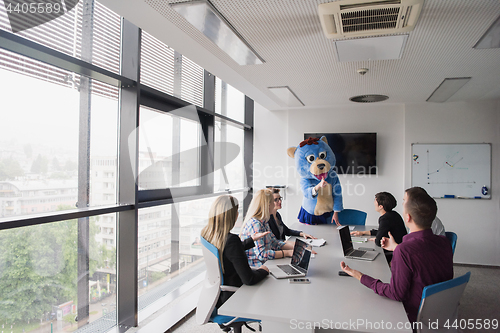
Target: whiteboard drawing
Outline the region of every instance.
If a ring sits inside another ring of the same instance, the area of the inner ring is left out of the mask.
[[[412,186],[419,186],[424,188],[433,198],[456,198],[487,199],[491,198],[490,190],[491,182],[491,144],[412,144]]]

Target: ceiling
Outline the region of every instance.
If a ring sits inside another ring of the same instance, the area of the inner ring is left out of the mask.
[[[446,77],[473,77],[470,81],[447,101],[500,100],[500,48],[490,49],[473,49],[474,45],[500,15],[500,0],[426,0],[416,27],[410,32],[401,60],[339,62],[335,53],[334,42],[324,36],[317,12],[318,4],[331,1],[310,0],[211,0],[212,3],[264,60],[265,64],[240,66],[168,5],[180,1],[158,0],[99,0],[103,4],[251,97],[269,110],[286,109],[266,87],[289,86],[306,106],[295,109],[351,104],[349,97],[365,94],[382,94],[390,97],[382,103],[423,103]],[[359,68],[369,68],[368,74],[361,76],[355,71]]]

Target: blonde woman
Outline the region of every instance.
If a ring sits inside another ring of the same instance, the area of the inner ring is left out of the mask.
[[[268,223],[270,217],[274,210],[274,199],[272,190],[268,189],[264,189],[258,191],[254,196],[249,207],[240,236],[243,240],[247,239],[256,233],[266,233],[266,235],[255,242],[255,246],[247,251],[248,263],[253,267],[259,267],[268,260],[286,257],[291,257],[293,252],[293,243],[286,242],[278,240],[273,233],[269,233],[271,230]]]
[[[260,233],[254,234],[246,239],[242,242],[237,235],[230,233],[238,217],[238,203],[237,199],[229,195],[224,195],[217,198],[212,205],[209,214],[209,220],[207,225],[202,229],[201,234],[202,237],[217,248],[222,259],[222,265],[224,285],[239,287],[244,284],[248,285],[252,285],[262,280],[270,273],[266,266],[262,266],[256,270],[252,270],[248,263],[245,251],[254,246],[254,241],[266,236],[266,233]],[[226,291],[222,291],[216,306],[218,309],[232,294],[232,292]]]

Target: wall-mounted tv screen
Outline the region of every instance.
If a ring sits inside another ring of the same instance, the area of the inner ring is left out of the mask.
[[[304,133],[304,140],[310,137],[315,138],[319,138],[325,136],[336,157],[335,171],[339,174],[377,174],[376,155],[377,138],[376,133]]]

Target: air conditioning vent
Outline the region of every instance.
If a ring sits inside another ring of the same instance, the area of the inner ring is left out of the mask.
[[[320,4],[318,8],[321,23],[325,34],[329,38],[363,37],[408,32],[414,28],[423,5],[424,0],[389,0],[385,1],[375,0],[345,0],[330,3]]]

